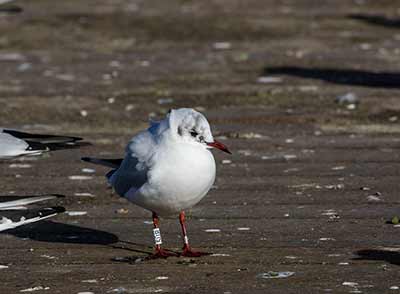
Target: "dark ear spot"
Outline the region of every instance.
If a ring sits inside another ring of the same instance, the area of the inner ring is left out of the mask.
[[[169,109],[168,112],[168,114],[170,114],[172,110],[173,109]]]
[[[182,128],[180,127],[178,127],[177,131],[180,136],[182,136]]]

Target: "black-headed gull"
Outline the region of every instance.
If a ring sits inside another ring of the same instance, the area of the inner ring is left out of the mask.
[[[83,139],[76,137],[64,136],[41,134],[34,134],[12,130],[6,129],[0,129],[0,159],[10,159],[21,156],[38,155],[51,150],[73,148],[79,145],[77,142]]]
[[[4,231],[9,229],[13,229],[17,227],[42,220],[49,218],[65,211],[65,208],[60,206],[39,208],[28,208],[27,206],[35,203],[63,197],[62,195],[44,195],[40,196],[0,196],[0,231]]]
[[[67,149],[81,146],[86,144],[79,142],[83,139],[76,137],[41,134],[34,134],[6,129],[0,129],[0,160],[12,159],[23,156],[39,155],[50,150]],[[54,216],[65,211],[63,207],[28,208],[27,206],[33,203],[54,199],[61,195],[46,195],[44,196],[0,196],[0,231],[7,230],[38,221]]]
[[[163,121],[152,122],[149,128],[139,133],[131,139],[126,148],[125,158],[112,160],[92,158],[81,158],[85,161],[115,167],[106,176],[111,185],[119,195],[126,198],[131,202],[153,212],[153,231],[155,242],[155,252],[151,257],[161,257],[176,256],[176,254],[161,248],[162,241],[159,226],[159,215],[179,214],[179,219],[182,230],[182,235],[184,244],[181,256],[197,257],[208,253],[195,252],[191,250],[188,239],[185,226],[185,210],[195,205],[207,194],[214,182],[216,173],[215,159],[209,149],[214,148],[230,153],[226,146],[214,139],[208,121],[201,113],[189,108],[183,108],[175,110],[171,110]]]

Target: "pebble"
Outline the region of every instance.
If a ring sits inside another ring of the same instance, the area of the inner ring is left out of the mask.
[[[25,56],[21,54],[17,53],[1,53],[0,56],[0,61],[21,61],[25,59]]]
[[[296,273],[288,271],[281,272],[269,271],[270,272],[262,273],[258,274],[257,277],[259,278],[268,279],[283,278],[287,278],[294,275]]]
[[[49,287],[38,286],[34,287],[21,290],[19,291],[22,292],[30,292],[42,290],[48,290],[51,288]]]
[[[336,101],[337,103],[342,105],[344,104],[348,104],[353,105],[359,102],[359,99],[354,93],[350,92],[343,95],[338,96],[336,97]]]
[[[29,164],[24,164],[12,163],[14,164],[10,164],[9,167],[10,168],[30,168],[33,166]]]
[[[250,228],[248,227],[238,227],[237,230],[240,231],[250,231]]]
[[[344,286],[355,287],[359,285],[358,283],[354,282],[343,282],[342,285]]]
[[[218,233],[222,231],[219,229],[207,229],[203,231],[206,231],[204,232],[211,233]]]
[[[86,215],[87,213],[87,211],[66,211],[67,212],[64,212],[70,216],[79,216]]]
[[[89,193],[74,193],[75,196],[88,197],[95,197],[93,194]]]
[[[259,77],[257,80],[258,83],[268,84],[275,83],[281,83],[282,81],[282,79],[278,77],[268,77],[262,76],[264,77]]]
[[[0,269],[4,269],[9,268],[8,266],[4,265],[0,265]]]
[[[229,42],[216,42],[213,44],[213,48],[217,50],[227,50],[232,48],[232,44]]]
[[[99,282],[95,279],[89,279],[87,280],[83,280],[80,282],[87,283],[95,283]]]
[[[157,102],[157,103],[161,105],[168,104],[174,103],[172,102],[175,101],[171,98],[160,98],[162,99],[158,99]]]
[[[71,180],[89,180],[93,178],[92,176],[78,175],[72,175],[68,177]]]

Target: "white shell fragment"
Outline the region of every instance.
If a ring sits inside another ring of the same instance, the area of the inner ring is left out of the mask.
[[[294,275],[296,273],[288,271],[279,272],[273,271],[269,271],[265,273],[261,273],[257,275],[258,278],[267,279],[283,278],[287,278]]]

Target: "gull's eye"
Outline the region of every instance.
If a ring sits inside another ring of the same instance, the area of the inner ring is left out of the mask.
[[[199,136],[199,140],[200,142],[204,142],[204,137],[203,136]]]
[[[198,134],[193,128],[190,132],[191,136],[193,137],[197,137]]]

